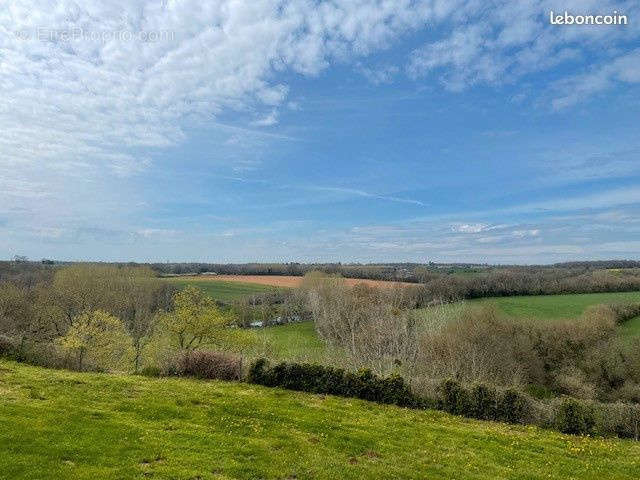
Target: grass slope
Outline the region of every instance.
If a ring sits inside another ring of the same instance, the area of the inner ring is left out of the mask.
[[[611,293],[578,294],[530,296],[496,297],[469,300],[467,304],[494,304],[500,311],[513,318],[525,318],[538,319],[542,321],[550,321],[577,318],[591,305],[621,302],[640,302],[640,292],[613,292]],[[417,310],[420,319],[430,324],[438,325],[454,320],[461,314],[465,304],[461,302],[440,307],[428,307]],[[640,335],[640,316],[626,322],[619,329],[621,335],[630,339]]]
[[[0,360],[0,477],[14,480],[51,478],[62,479],[170,478],[181,479],[364,479],[453,479],[545,479],[633,479],[640,473],[640,444],[625,441],[573,437],[533,428],[467,420],[432,411],[413,411],[356,400],[291,392],[243,384],[175,379],[152,379],[121,375],[87,374],[42,369]]]
[[[258,339],[258,346],[265,343],[270,351],[266,352],[270,358],[291,361],[314,362],[319,362],[323,359],[328,347],[318,336],[316,332],[312,321],[304,322],[258,329],[254,330]]]
[[[500,297],[475,300],[475,302],[488,302],[497,305],[502,311],[511,316],[547,319],[575,318],[581,315],[587,307],[598,304],[620,302],[640,302],[640,292],[614,292],[610,293],[576,294],[530,296]]]
[[[270,286],[251,283],[236,282],[232,281],[212,280],[184,279],[180,278],[167,278],[167,280],[181,287],[189,285],[195,286],[201,289],[210,295],[213,299],[226,303],[231,303],[235,300],[252,295],[277,290],[277,287]]]

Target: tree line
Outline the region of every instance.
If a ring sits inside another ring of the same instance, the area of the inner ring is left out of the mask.
[[[198,349],[204,345],[213,346],[231,332],[226,328],[232,321],[230,313],[222,310],[210,297],[200,290],[192,287],[178,291],[171,283],[158,278],[149,267],[110,266],[86,264],[67,266],[53,270],[31,269],[23,270],[18,274],[12,270],[0,282],[0,352],[31,363],[84,370],[113,370],[138,372],[147,367],[162,368],[178,354]]]

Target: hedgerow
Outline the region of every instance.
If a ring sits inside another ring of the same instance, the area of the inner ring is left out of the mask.
[[[409,387],[401,376],[395,374],[385,378],[377,376],[367,369],[362,369],[357,372],[349,372],[339,368],[310,364],[280,363],[271,367],[266,359],[258,359],[251,365],[247,379],[251,383],[313,393],[321,393],[347,397],[353,397],[380,403],[396,405],[406,407],[420,407],[422,403],[419,398],[412,393]]]

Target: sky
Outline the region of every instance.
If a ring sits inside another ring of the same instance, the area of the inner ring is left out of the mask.
[[[640,258],[640,1],[574,0],[366,0],[56,1],[14,0],[0,4],[0,259],[22,254],[32,259],[127,261],[290,262],[462,262],[535,264],[588,259]],[[548,13],[611,14],[614,10],[628,17],[628,25],[553,25]]]

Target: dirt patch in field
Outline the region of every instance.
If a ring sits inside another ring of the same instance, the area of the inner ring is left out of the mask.
[[[296,276],[262,275],[197,275],[199,276],[179,277],[183,279],[190,279],[218,281],[226,281],[258,284],[279,287],[298,287],[301,283],[304,277]],[[364,279],[358,279],[346,278],[346,283],[351,286],[362,283],[372,286],[388,288],[399,285],[405,286],[416,285],[411,283]]]

